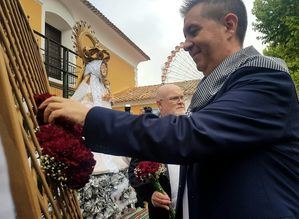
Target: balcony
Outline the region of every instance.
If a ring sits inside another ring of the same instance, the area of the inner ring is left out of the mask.
[[[62,96],[67,98],[73,95],[77,81],[78,73],[82,71],[82,65],[83,61],[78,55],[77,53],[54,41],[36,31],[34,31],[38,40],[41,44],[40,45],[41,52],[45,66],[46,72],[48,76],[49,82],[51,87],[58,90],[62,91]]]

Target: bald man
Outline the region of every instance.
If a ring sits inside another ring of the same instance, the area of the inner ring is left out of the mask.
[[[185,114],[185,110],[184,95],[182,89],[176,85],[172,84],[167,84],[162,86],[158,89],[156,98],[156,102],[160,111],[160,115],[162,116],[171,115],[181,115]]]
[[[150,219],[164,219],[169,218],[169,207],[170,203],[175,209],[176,204],[178,187],[179,177],[179,165],[166,165],[168,169],[168,176],[164,176],[160,177],[159,181],[166,193],[166,194],[161,193],[155,190],[151,184],[143,184],[137,181],[134,174],[134,169],[141,160],[134,158],[131,161],[129,169],[129,178],[131,185],[135,188],[137,195],[139,203],[143,201],[148,202],[149,216]],[[185,114],[185,110],[184,95],[182,89],[176,85],[172,84],[161,85],[157,91],[156,102],[160,112],[160,116],[163,117],[169,115],[181,115]]]

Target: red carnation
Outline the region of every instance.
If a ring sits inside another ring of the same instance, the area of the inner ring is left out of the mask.
[[[138,180],[141,181],[150,181],[150,182],[154,181],[158,181],[159,178],[161,174],[165,174],[166,170],[163,164],[155,162],[148,161],[144,161],[139,163],[138,164],[134,170],[135,175]]]
[[[47,175],[52,178],[52,179],[65,185],[72,189],[78,189],[83,187],[88,181],[96,162],[93,157],[93,155],[90,150],[84,144],[82,137],[82,126],[78,125],[63,118],[59,118],[53,124],[44,124],[42,119],[43,117],[43,111],[38,111],[40,112],[38,121],[40,126],[40,131],[36,134],[42,149],[42,154],[43,156],[41,160]],[[47,94],[43,94],[35,96],[36,102],[38,106],[51,95]]]
[[[48,93],[43,93],[45,94],[35,95],[34,94],[34,99],[37,106],[41,105],[42,101],[43,103],[44,101],[52,96],[54,96]]]
[[[148,161],[144,161],[139,163],[138,164],[134,170],[134,173],[136,177],[139,181],[148,182],[152,183],[154,187],[158,192],[165,193],[165,192],[161,185],[159,181],[159,178],[161,175],[166,173],[166,169],[164,165],[160,163]],[[175,217],[175,211],[173,207],[171,206],[169,206],[169,214],[171,219],[174,219]]]
[[[53,96],[53,95],[46,93],[45,94],[37,95],[34,96],[35,102],[38,108],[40,106],[43,101],[44,103],[44,101],[52,96]],[[37,121],[39,125],[44,125],[44,123],[45,125],[43,116],[44,112],[44,109],[38,109],[36,117]]]

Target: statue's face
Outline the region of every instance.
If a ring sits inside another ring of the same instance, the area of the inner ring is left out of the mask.
[[[108,68],[107,63],[103,62],[100,67],[100,69],[102,77],[105,77],[103,78],[107,77],[108,73]]]

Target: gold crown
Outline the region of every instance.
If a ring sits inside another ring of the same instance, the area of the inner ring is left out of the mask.
[[[99,40],[94,36],[95,32],[90,28],[92,27],[85,22],[86,21],[78,21],[73,28],[73,32],[72,37],[74,45],[73,46],[77,53],[83,60],[85,64],[86,64],[91,61],[96,60],[103,60],[104,62],[108,62],[110,58],[110,54],[106,50],[101,48]],[[93,46],[89,47],[83,45],[85,38],[87,38],[91,41],[92,45]]]
[[[107,63],[110,59],[110,55],[106,50],[102,49],[97,45],[93,46],[95,47],[83,47],[83,51],[82,52],[84,59],[87,63],[94,60],[102,60]]]

